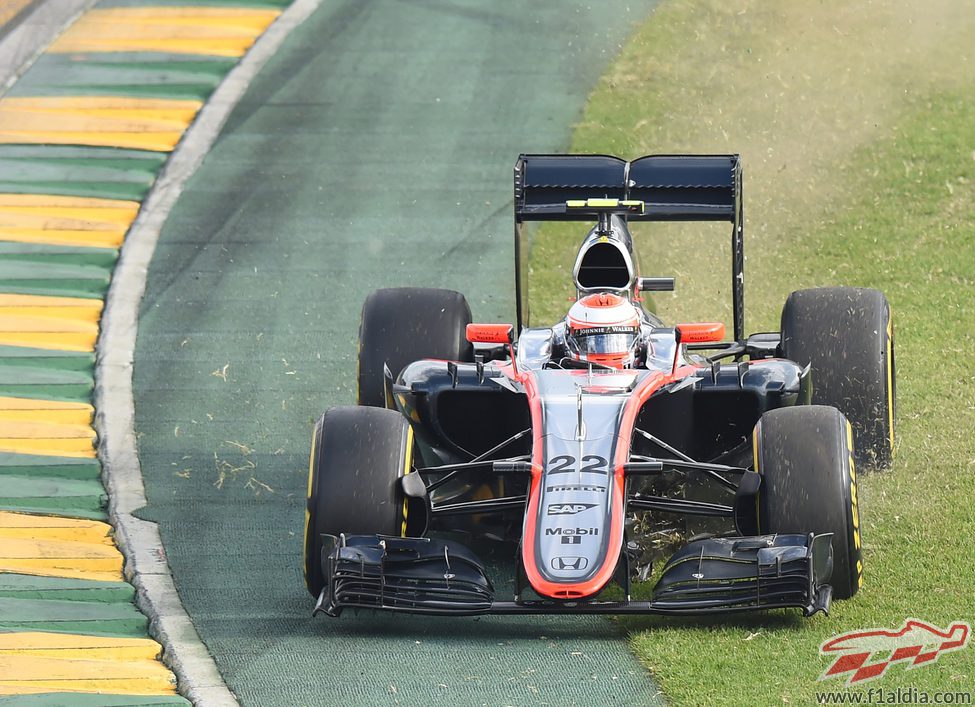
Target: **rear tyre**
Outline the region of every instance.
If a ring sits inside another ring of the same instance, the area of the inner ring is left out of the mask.
[[[811,364],[812,404],[835,406],[847,417],[853,428],[857,463],[863,468],[888,468],[893,457],[896,385],[893,332],[890,307],[884,295],[875,289],[832,287],[796,291],[790,295],[781,313],[782,356],[803,366]]]
[[[835,599],[847,599],[857,592],[863,581],[863,567],[852,436],[849,423],[837,409],[831,406],[802,406],[771,410],[762,416],[755,428],[755,468],[763,476],[759,493],[758,524],[761,533],[832,533],[833,567],[831,582]]]
[[[413,437],[409,423],[397,412],[373,408],[348,406],[330,408],[315,424],[310,461],[304,543],[304,576],[309,593],[317,597],[325,584],[321,564],[322,534],[367,534],[402,535],[405,528],[406,511],[398,479],[412,468]]]
[[[358,370],[357,377],[359,406],[386,407],[386,399],[383,366],[387,365],[394,378],[407,365],[417,360],[429,358],[457,361],[473,361],[473,347],[466,339],[466,327],[471,321],[471,312],[464,295],[450,290],[406,287],[375,290],[367,298],[363,306],[359,334]]]

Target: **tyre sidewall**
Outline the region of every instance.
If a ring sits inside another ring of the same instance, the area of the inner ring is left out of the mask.
[[[782,355],[802,366],[811,365],[812,404],[837,407],[853,426],[856,462],[862,467],[886,468],[891,464],[893,453],[895,398],[895,381],[892,322],[889,304],[883,294],[877,290],[863,288],[832,287],[801,290],[791,293],[783,309],[781,321]]]
[[[832,533],[833,567],[831,582],[836,599],[846,599],[856,593],[863,582],[862,544],[852,434],[849,423],[837,409],[823,406],[802,406],[771,411],[762,416],[755,430],[756,468],[762,475],[759,509],[759,528],[762,533]]]
[[[398,412],[368,407],[341,407],[329,409],[316,423],[310,460],[306,531],[304,548],[306,586],[316,596],[324,582],[321,568],[322,534],[337,535],[342,534],[401,535],[405,521],[405,506],[399,480],[412,466],[412,434],[408,423]]]

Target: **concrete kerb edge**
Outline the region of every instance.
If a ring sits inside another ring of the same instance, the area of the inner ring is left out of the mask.
[[[26,16],[19,20],[13,20],[18,23],[0,41],[0,95],[6,93],[55,40],[85,12],[95,4],[96,0],[59,0],[55,2],[42,2],[28,9]]]
[[[220,84],[170,157],[145,201],[125,240],[106,301],[97,348],[95,399],[95,425],[99,438],[98,455],[102,465],[102,477],[109,494],[109,518],[115,529],[116,541],[126,560],[125,576],[137,589],[137,603],[150,619],[150,632],[164,647],[163,660],[176,674],[181,694],[202,707],[238,704],[234,695],[224,684],[216,665],[179,600],[156,524],[136,518],[132,513],[147,504],[134,425],[133,370],[139,311],[145,290],[147,273],[162,227],[185,184],[205,158],[229,116],[255,76],[280,47],[290,32],[315,11],[322,0],[294,0]]]

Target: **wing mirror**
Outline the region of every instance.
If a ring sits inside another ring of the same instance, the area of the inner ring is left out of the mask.
[[[513,343],[513,326],[508,324],[485,324],[471,323],[466,326],[466,340],[471,343],[510,345]]]
[[[686,323],[677,325],[676,329],[677,339],[677,343],[704,343],[719,342],[723,340],[725,336],[725,325],[720,322],[700,322],[696,323]]]
[[[636,282],[636,290],[640,292],[647,292],[656,291],[663,292],[675,290],[675,278],[671,277],[639,277]]]
[[[675,327],[675,338],[677,345],[674,351],[674,357],[672,375],[676,374],[680,357],[680,344],[687,343],[710,343],[723,341],[725,333],[725,325],[720,322],[700,322],[679,324]]]

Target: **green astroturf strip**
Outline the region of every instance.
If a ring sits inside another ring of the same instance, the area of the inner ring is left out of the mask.
[[[148,191],[167,156],[143,151],[96,147],[6,145],[0,147],[0,192],[65,195],[141,201]]]
[[[0,159],[19,160],[29,164],[49,164],[61,167],[67,166],[111,169],[123,173],[141,173],[151,176],[167,158],[155,152],[131,149],[93,146],[31,145],[0,145]]]
[[[12,505],[39,505],[56,511],[61,507],[89,511],[93,513],[101,511],[107,498],[103,487],[99,480],[84,479],[47,478],[10,475],[2,478],[2,489],[3,497],[0,502]]]
[[[195,58],[179,60],[168,54],[129,54],[124,57],[106,54],[64,55],[43,55],[23,80],[14,85],[9,94],[14,96],[79,95],[116,95],[140,97],[205,100],[235,62],[226,60],[206,61]]]
[[[94,459],[67,457],[32,455],[7,452],[0,452],[0,476],[39,477],[98,481],[100,477],[100,464]],[[3,493],[2,481],[0,481],[0,493]]]
[[[93,370],[95,359],[95,354],[91,352],[71,352],[27,347],[11,346],[0,346],[0,368],[10,366],[20,366],[61,369],[67,371],[83,371],[90,374]]]
[[[0,363],[0,390],[12,385],[45,387],[52,386],[86,386],[90,389],[93,384],[92,371],[76,370],[63,370],[47,367],[9,366],[5,366]]]
[[[91,402],[91,397],[93,386],[89,384],[73,384],[21,385],[13,383],[0,383],[0,396],[20,397],[36,399],[75,402]]]
[[[103,509],[105,505],[105,499],[101,499],[100,503],[96,504],[89,499],[83,498],[76,499],[75,505],[65,505],[68,501],[52,500],[45,497],[29,499],[12,499],[0,497],[0,510],[14,512],[41,515],[54,515],[107,522],[108,518],[107,514]]]
[[[42,265],[55,264],[94,266],[108,270],[113,269],[118,257],[118,250],[110,248],[96,248],[81,246],[62,246],[43,244],[0,241],[0,261],[9,262],[35,262]]]
[[[71,693],[45,693],[41,694],[0,697],[0,707],[50,707],[64,705],[69,705],[73,707],[130,707],[187,706],[192,705],[189,701],[177,695],[162,696],[122,695]]]
[[[132,603],[126,602],[47,600],[0,597],[0,631],[43,631],[48,630],[86,634],[111,635],[142,638],[146,636],[148,620]]]
[[[134,601],[135,591],[131,584],[124,582],[109,582],[57,577],[47,577],[10,573],[0,573],[0,598],[34,600],[78,601],[92,603],[126,603],[130,604]]]
[[[56,179],[28,181],[6,181],[0,176],[0,193],[45,194],[53,194],[65,196],[72,196],[141,201],[148,192],[150,184],[140,185],[109,181],[93,182],[63,182]]]
[[[0,259],[0,292],[60,296],[72,296],[94,298],[103,298],[109,285],[111,274],[111,269],[87,265],[75,265],[63,263],[42,263],[30,261],[6,260]]]
[[[30,454],[13,454],[9,452],[0,452],[0,478],[11,476],[17,476],[42,477],[48,479],[77,479],[81,481],[99,481],[101,477],[101,467],[95,459],[75,459],[71,457],[36,457]],[[46,463],[26,464],[19,462],[15,457],[26,457],[50,460]],[[82,464],[70,464],[71,461],[86,462]],[[8,464],[6,460],[7,457],[14,457]]]

